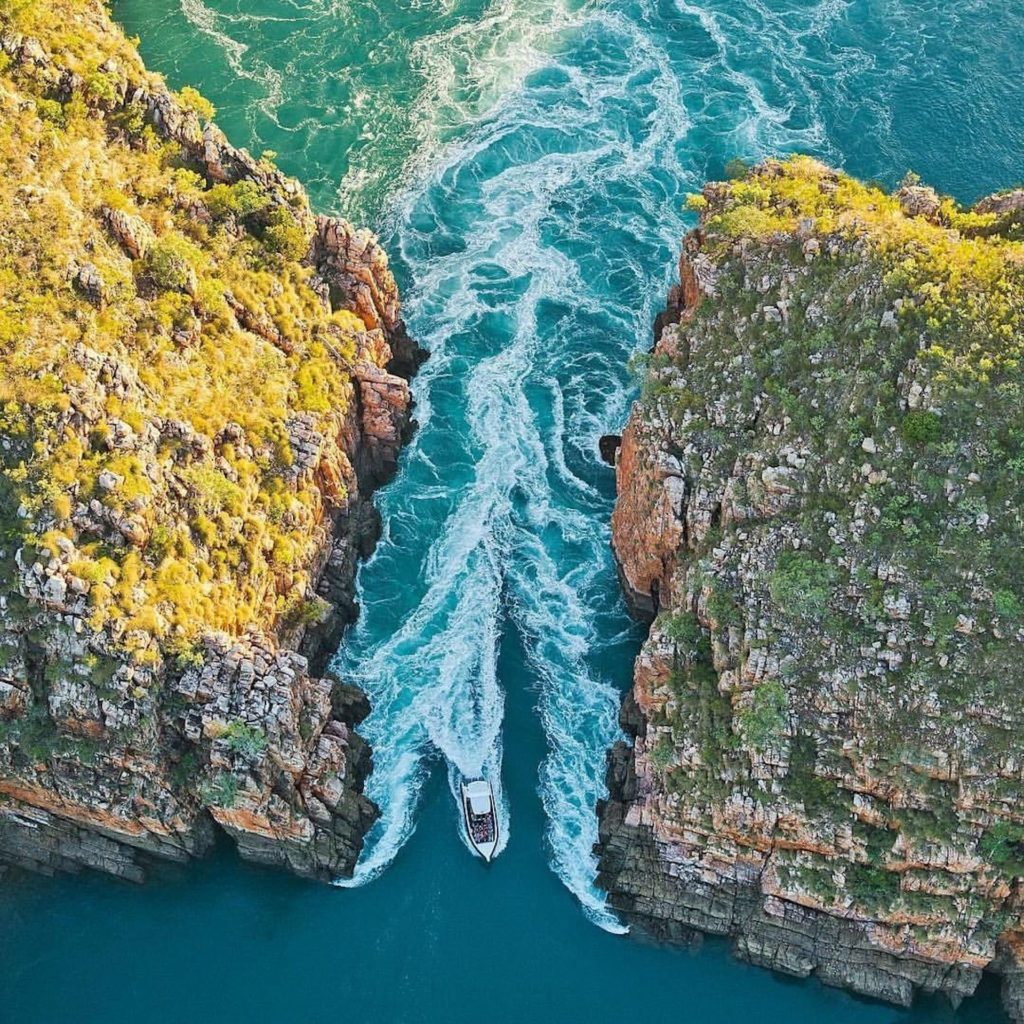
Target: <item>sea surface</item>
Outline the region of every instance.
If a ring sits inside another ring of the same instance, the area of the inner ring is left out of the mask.
[[[113,11],[172,85],[195,84],[218,106],[218,121],[236,143],[276,152],[279,164],[304,182],[317,206],[375,226],[391,251],[410,330],[432,354],[415,383],[419,429],[394,482],[378,495],[385,537],[359,577],[363,615],[339,649],[335,667],[369,693],[375,708],[362,729],[376,749],[369,793],[383,809],[353,880],[332,890],[240,863],[228,844],[195,866],[160,866],[143,889],[96,877],[17,880],[0,888],[0,1024],[479,1023],[649,1020],[705,1024],[929,1024],[1003,1021],[991,982],[956,1013],[937,1000],[903,1011],[736,963],[720,941],[683,953],[627,939],[594,884],[595,801],[602,795],[605,749],[618,737],[617,710],[642,634],[625,613],[608,547],[613,475],[597,458],[598,436],[622,427],[635,388],[625,365],[631,353],[648,347],[686,227],[683,198],[732,159],[802,150],[892,186],[909,168],[964,202],[1024,178],[1024,4],[1003,0],[114,0]],[[452,793],[460,773],[493,777],[502,802],[505,850],[489,869],[468,854]]]

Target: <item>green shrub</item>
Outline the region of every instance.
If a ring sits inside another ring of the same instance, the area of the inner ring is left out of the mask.
[[[755,689],[752,704],[740,715],[740,724],[744,737],[753,748],[760,751],[765,749],[780,738],[786,725],[788,705],[787,696],[784,688],[777,680],[771,680],[760,685]]]
[[[986,859],[1003,873],[1013,877],[1024,876],[1024,826],[1004,821],[1000,821],[992,826],[982,835],[979,845],[981,852]]]
[[[59,102],[49,99],[41,98],[36,100],[36,111],[39,117],[44,121],[62,128],[66,127],[66,115],[63,107]]]
[[[190,524],[191,530],[200,541],[208,547],[212,547],[216,543],[217,537],[217,530],[216,526],[206,515],[200,514],[193,519]]]
[[[673,759],[674,751],[674,746],[671,740],[668,736],[662,735],[651,749],[650,754],[651,762],[656,771],[663,774],[671,764]]]
[[[651,360],[651,353],[644,351],[632,353],[627,362],[627,370],[629,374],[641,383],[647,378]]]
[[[202,647],[189,639],[178,637],[169,637],[164,642],[164,651],[167,656],[172,659],[175,666],[180,672],[192,667],[201,667],[205,661],[205,655]]]
[[[180,477],[192,488],[191,500],[201,515],[214,516],[223,511],[236,516],[243,510],[245,496],[242,489],[215,467],[204,464],[196,464],[180,472]],[[198,524],[194,522],[193,526],[208,543],[217,537],[214,524]]]
[[[236,801],[239,788],[238,780],[230,773],[223,772],[218,774],[215,778],[204,781],[199,790],[199,794],[204,805],[209,806],[227,808],[233,807]]]
[[[145,109],[141,103],[134,102],[126,104],[111,115],[111,121],[122,131],[127,135],[135,137],[141,136],[146,128]]]
[[[843,794],[838,782],[815,773],[818,757],[817,744],[814,737],[806,734],[795,735],[790,744],[790,768],[787,772],[783,784],[787,796],[802,803],[809,817],[817,817],[826,813],[841,811],[843,804]]]
[[[933,413],[926,411],[911,411],[904,417],[901,428],[902,437],[909,443],[919,445],[934,443],[940,439],[942,431],[941,419]]]
[[[743,624],[743,614],[730,593],[722,588],[716,587],[711,590],[706,602],[706,608],[709,618],[720,627],[734,626],[738,627]]]
[[[704,638],[703,632],[699,622],[694,615],[686,612],[679,612],[674,614],[662,613],[659,617],[658,625],[666,637],[676,644],[685,647],[694,647],[700,644]]]
[[[995,591],[993,595],[993,604],[995,612],[999,617],[1011,620],[1016,620],[1020,618],[1022,613],[1022,606],[1020,601],[1012,591],[1003,589]]]
[[[192,87],[186,86],[177,93],[178,99],[182,106],[194,112],[201,121],[207,121],[212,120],[216,112],[212,103]]]
[[[864,850],[869,865],[879,867],[885,864],[891,851],[897,836],[897,832],[891,829],[862,822],[858,820],[854,822],[853,829],[854,836],[864,844]],[[907,819],[904,814],[903,820],[904,826]]]
[[[282,617],[282,623],[288,630],[302,626],[313,626],[318,625],[325,621],[331,610],[331,604],[318,596],[308,599],[298,599],[290,604]]]
[[[209,189],[203,197],[212,216],[217,220],[223,220],[230,216],[244,218],[253,214],[264,208],[268,202],[266,193],[255,182],[244,180],[231,185],[218,184]]]
[[[96,70],[85,75],[84,82],[86,94],[92,99],[108,105],[116,102],[118,98],[117,79],[111,74]]]
[[[151,532],[147,549],[158,563],[170,550],[173,540],[173,535],[170,529],[162,523],[158,523]]]
[[[263,234],[263,243],[268,250],[287,260],[299,260],[304,257],[309,247],[309,237],[291,213],[282,208],[276,208],[270,216],[268,225]]]
[[[230,723],[224,734],[230,749],[234,752],[246,756],[253,757],[258,755],[266,749],[267,741],[265,734],[261,729],[238,720]]]
[[[773,601],[782,610],[797,616],[816,619],[823,616],[833,592],[836,581],[836,569],[806,553],[787,551],[779,555],[776,567],[769,580],[769,591]]]
[[[727,178],[738,181],[744,179],[747,175],[750,169],[750,165],[748,161],[742,158],[737,157],[730,160],[725,164],[724,171]]]
[[[899,898],[900,888],[900,874],[879,867],[857,864],[846,869],[846,880],[847,890],[856,902],[869,910],[888,908]]]
[[[198,250],[182,236],[174,233],[169,233],[156,240],[151,247],[145,261],[145,271],[156,288],[162,291],[175,291],[184,292],[192,290],[195,285],[195,271],[199,256]]]

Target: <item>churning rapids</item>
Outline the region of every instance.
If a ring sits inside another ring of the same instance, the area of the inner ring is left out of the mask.
[[[361,728],[376,752],[368,793],[383,808],[350,886],[374,885],[338,897],[353,906],[401,870],[398,856],[431,806],[435,765],[448,775],[447,818],[456,829],[458,776],[485,773],[495,782],[510,859],[518,842],[531,853],[503,876],[500,858],[489,881],[520,900],[548,865],[600,927],[621,930],[594,884],[595,804],[604,791],[605,750],[618,737],[617,710],[640,636],[620,597],[608,543],[613,481],[597,457],[597,437],[622,425],[633,393],[627,358],[646,346],[686,228],[683,197],[730,159],[801,150],[891,184],[910,168],[965,201],[1020,178],[1024,9],[995,0],[115,0],[114,12],[141,41],[142,55],[176,85],[194,83],[214,101],[227,134],[254,151],[275,150],[279,164],[306,184],[316,204],[377,227],[396,263],[410,331],[431,353],[415,384],[419,428],[394,481],[378,496],[385,536],[360,575],[361,618],[344,639],[335,667],[370,695],[374,711]],[[795,988],[717,957],[698,970],[684,958],[604,938],[617,952],[595,946],[561,1009],[575,1017],[585,995],[628,969],[677,1008],[691,999],[695,1021],[734,1021],[745,1008],[763,1021],[828,1019],[853,1022],[950,1019],[935,1005],[910,1013],[866,1005],[810,985]],[[591,948],[548,895],[538,898],[531,924],[584,953]],[[462,1020],[436,1000],[422,1011],[377,1009],[374,1020]],[[443,945],[447,899],[434,893],[426,931]],[[699,1001],[692,985],[732,989],[741,971],[747,992]],[[289,928],[329,928],[319,907]],[[414,999],[418,967],[407,963],[401,990]],[[467,863],[433,863],[429,871],[472,873]],[[994,1019],[989,1003],[956,1019]],[[271,883],[246,867],[240,885]],[[610,1021],[611,1004],[601,999],[593,1012]],[[380,920],[362,922],[371,944]],[[451,918],[459,935],[472,912]],[[478,899],[499,899],[481,883]]]

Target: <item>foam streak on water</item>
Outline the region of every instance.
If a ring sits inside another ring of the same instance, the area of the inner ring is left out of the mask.
[[[963,199],[1018,179],[1024,133],[1018,121],[992,113],[1019,107],[1024,7],[997,0],[370,0],[117,0],[145,39],[159,19],[175,42],[160,57],[211,92],[224,127],[255,149],[277,149],[285,169],[302,177],[318,206],[336,205],[356,219],[379,221],[401,277],[410,330],[433,353],[415,384],[420,426],[396,480],[378,497],[386,533],[359,580],[363,614],[338,654],[339,671],[369,692],[374,710],[362,728],[376,751],[368,792],[383,808],[351,884],[361,885],[388,865],[415,830],[418,797],[431,762],[445,763],[454,797],[460,775],[484,773],[494,780],[514,843],[516,810],[501,792],[502,757],[516,758],[504,728],[506,707],[533,700],[548,743],[537,781],[547,819],[550,864],[596,922],[616,928],[593,884],[594,803],[603,793],[604,750],[617,736],[618,690],[629,676],[621,655],[631,634],[609,553],[610,475],[597,461],[597,437],[622,426],[632,391],[624,366],[630,353],[645,345],[678,252],[684,194],[731,159],[800,149],[892,183],[910,166]],[[523,679],[503,671],[503,637],[525,650]],[[964,144],[966,125],[985,144]]]
[[[609,50],[609,58],[588,66],[553,55],[471,122],[403,201],[395,217],[402,258],[416,269],[416,285],[406,302],[411,327],[434,351],[417,386],[423,423],[403,479],[384,496],[382,513],[400,520],[428,501],[450,510],[424,561],[427,590],[397,635],[382,637],[372,607],[402,544],[389,539],[362,576],[367,613],[343,651],[340,670],[369,691],[375,710],[362,728],[377,752],[368,792],[384,809],[354,882],[374,877],[414,828],[415,795],[427,751],[440,752],[451,766],[453,794],[458,773],[500,772],[502,691],[495,677],[496,632],[504,619],[523,637],[550,749],[539,778],[554,869],[599,925],[618,929],[594,883],[595,802],[603,793],[604,752],[617,735],[617,690],[593,671],[608,616],[621,617],[608,548],[608,497],[592,484],[597,435],[623,415],[623,355],[644,332],[652,310],[634,305],[646,291],[647,264],[622,245],[598,255],[588,223],[593,206],[622,194],[620,231],[649,236],[652,251],[669,251],[683,228],[677,210],[667,207],[661,178],[648,196],[635,189],[636,180],[664,163],[687,120],[668,61],[637,27],[619,15],[597,9],[581,11],[577,42]],[[466,417],[467,475],[437,475],[431,449],[452,435],[451,418]],[[464,391],[465,406],[448,406],[440,423],[438,389],[457,377]],[[639,129],[623,135],[622,112],[645,109]],[[414,478],[424,466],[431,470],[431,490],[425,495]],[[608,301],[609,277],[621,277],[622,299]]]
[[[251,53],[249,45],[236,39],[222,27],[225,22],[231,25],[236,19],[229,16],[223,16],[199,0],[180,0],[182,12],[191,25],[210,39],[220,48],[235,75],[258,85],[264,91],[257,107],[266,115],[271,117],[282,98],[282,76],[277,70]],[[251,23],[261,19],[245,19]]]
[[[400,482],[384,496],[382,513],[393,521],[444,522],[422,562],[427,589],[394,636],[382,631],[386,588],[396,566],[415,562],[416,535],[392,535],[361,579],[367,614],[341,653],[340,670],[368,690],[375,709],[362,728],[377,752],[368,792],[384,809],[352,884],[372,878],[395,855],[414,829],[416,794],[429,753],[446,759],[454,795],[460,773],[500,778],[503,694],[495,663],[499,629],[514,628],[525,646],[549,749],[537,780],[547,818],[552,867],[595,922],[611,931],[621,929],[594,883],[595,804],[604,793],[604,754],[617,735],[618,690],[600,675],[601,650],[624,626],[608,544],[609,498],[595,460],[598,435],[622,420],[628,391],[622,368],[625,357],[646,336],[682,231],[681,192],[695,177],[679,157],[691,124],[680,74],[654,28],[660,17],[654,4],[627,15],[606,5],[582,6],[571,17],[563,7],[531,23],[558,27],[518,43],[507,34],[523,23],[500,19],[502,45],[463,26],[420,47],[439,56],[429,97],[438,122],[447,122],[451,138],[395,204],[393,233],[403,263],[414,268],[415,284],[406,301],[411,328],[434,352],[417,386],[423,424]],[[790,129],[792,101],[776,101],[748,72],[733,71],[729,43],[716,15],[680,0],[680,12],[695,17],[714,46],[706,60],[727,89],[740,91],[743,115],[730,123],[743,148],[812,146],[823,134],[816,118]],[[460,437],[464,471],[438,473],[435,453]],[[474,67],[475,90],[452,71],[461,65]],[[504,837],[515,827],[506,805]]]

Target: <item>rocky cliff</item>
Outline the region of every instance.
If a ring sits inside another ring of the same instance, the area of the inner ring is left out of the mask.
[[[609,756],[610,800],[601,808],[600,883],[626,919],[662,938],[684,941],[701,932],[731,936],[738,954],[752,962],[905,1005],[919,990],[944,993],[954,1004],[974,990],[986,968],[1003,973],[1006,1010],[1024,1020],[1021,996],[1024,749],[1020,695],[1024,646],[1022,323],[1024,309],[1023,193],[995,196],[966,211],[910,178],[891,196],[805,158],[766,163],[689,199],[701,223],[684,241],[679,275],[644,368],[644,385],[616,454],[618,497],[613,523],[614,548],[632,605],[653,622],[621,717],[634,742]]]
[[[371,233],[311,212],[303,190],[272,164],[231,146],[212,122],[212,107],[190,88],[175,94],[148,71],[98,0],[28,1],[0,11],[0,362],[0,860],[45,872],[93,867],[133,880],[143,876],[145,854],[181,860],[204,852],[218,827],[233,837],[242,856],[325,880],[351,871],[376,808],[361,794],[370,752],[353,728],[368,710],[362,694],[321,674],[344,625],[354,614],[354,566],[376,541],[377,522],[367,496],[391,472],[411,421],[407,381],[422,356],[405,331],[387,258]]]

